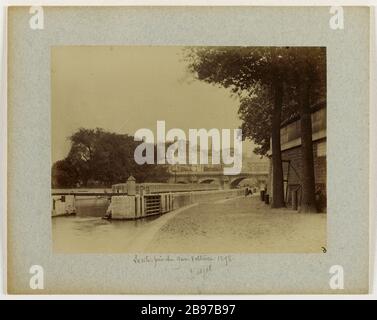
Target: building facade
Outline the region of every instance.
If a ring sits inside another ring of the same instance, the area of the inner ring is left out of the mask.
[[[282,123],[281,128],[281,149],[283,165],[284,183],[285,201],[289,207],[292,203],[292,193],[297,190],[298,204],[300,206],[301,192],[301,181],[302,161],[300,120],[299,115],[295,115]],[[327,175],[326,168],[326,102],[321,102],[312,106],[312,130],[313,152],[315,179],[316,190],[317,208],[319,212],[326,212],[326,193],[327,195],[326,180]],[[268,191],[272,190],[272,162],[271,160],[270,171],[270,187]]]

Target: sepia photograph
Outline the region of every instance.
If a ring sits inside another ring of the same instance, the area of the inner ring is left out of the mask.
[[[320,253],[326,251],[327,194],[326,181],[326,47],[250,47],[210,46],[206,47],[152,46],[53,46],[51,50],[51,158],[51,210],[53,251],[59,253],[124,253],[143,252],[154,253]]]
[[[7,10],[7,60],[6,213],[4,224],[6,231],[5,287],[9,294],[64,295],[258,295],[364,294],[369,292],[373,280],[370,273],[373,243],[370,187],[373,161],[370,149],[372,141],[371,74],[371,8],[359,6],[231,6],[13,6]],[[150,302],[139,307],[136,315],[179,314]],[[222,314],[233,310],[228,304]]]

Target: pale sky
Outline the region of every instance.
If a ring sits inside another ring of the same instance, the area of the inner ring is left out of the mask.
[[[52,48],[51,61],[52,112],[52,162],[62,159],[67,155],[70,145],[67,138],[80,127],[89,128],[100,127],[107,131],[133,135],[139,128],[148,128],[156,132],[156,120],[165,120],[167,130],[171,128],[181,128],[188,134],[188,128],[197,129],[201,128],[236,129],[241,123],[237,115],[239,100],[230,96],[230,91],[194,79],[186,70],[186,64],[183,60],[182,47],[128,46],[62,46]],[[243,150],[250,154],[253,148],[250,143],[243,143]]]

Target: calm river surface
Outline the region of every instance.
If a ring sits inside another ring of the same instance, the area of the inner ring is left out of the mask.
[[[54,252],[63,253],[116,253],[127,252],[127,248],[132,244],[137,235],[146,230],[151,221],[159,218],[153,217],[137,220],[124,221],[104,220],[99,217],[88,217],[72,216],[70,217],[56,217],[52,218],[52,226],[53,244]]]
[[[77,216],[64,216],[52,218],[52,224],[53,246],[54,252],[67,253],[114,253],[127,252],[127,249],[137,235],[144,231],[150,222],[159,217],[152,217],[138,220],[126,221],[102,220],[110,203],[109,197],[77,196],[76,201]],[[104,192],[105,189],[54,189],[53,192],[77,192],[85,194],[87,192]],[[106,189],[108,193],[112,189]]]

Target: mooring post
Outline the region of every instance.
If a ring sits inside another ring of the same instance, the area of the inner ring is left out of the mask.
[[[135,196],[136,194],[136,179],[131,175],[128,179],[126,183],[127,187],[127,192],[128,196]]]

